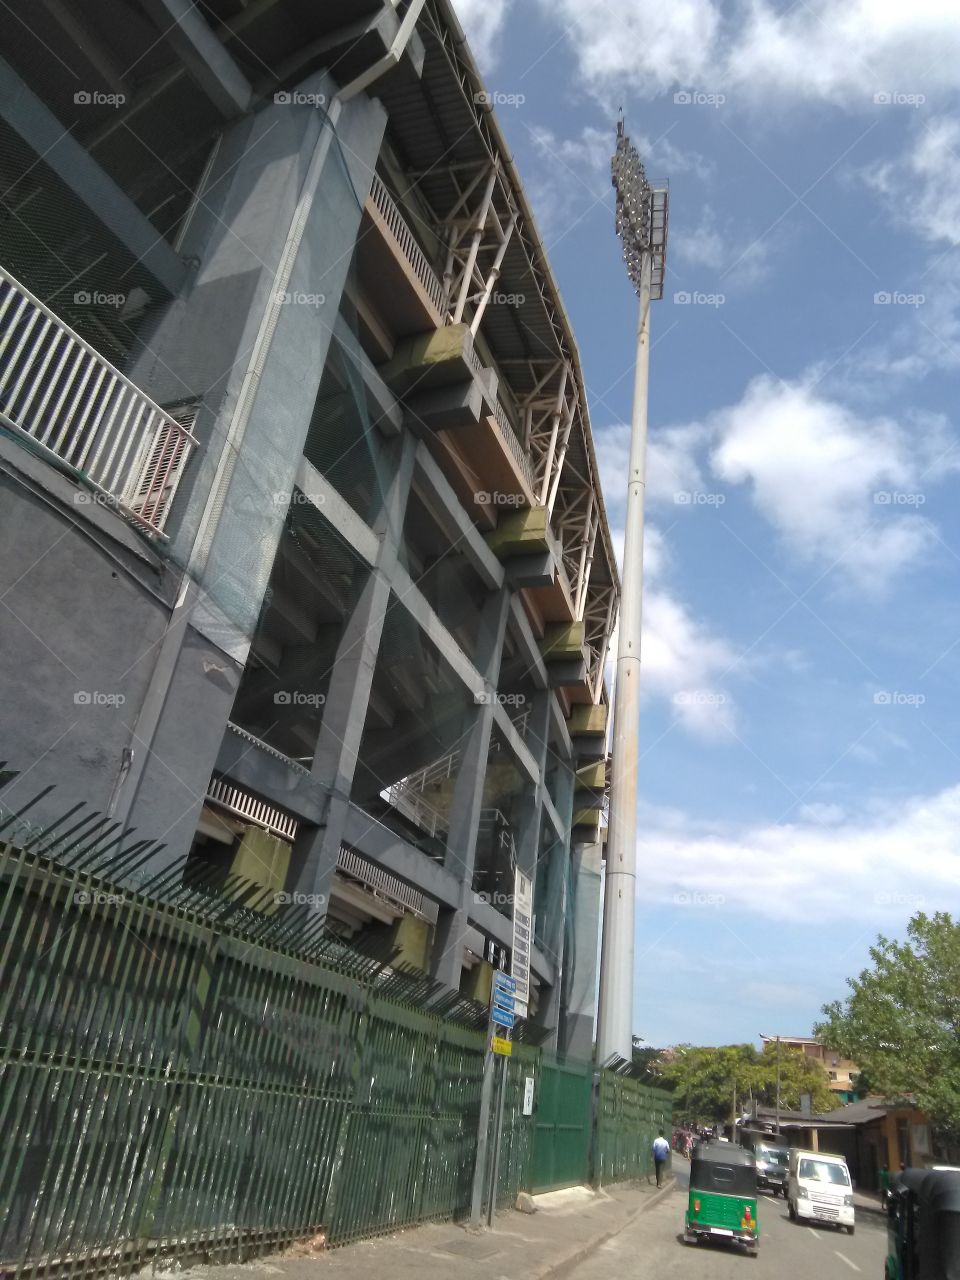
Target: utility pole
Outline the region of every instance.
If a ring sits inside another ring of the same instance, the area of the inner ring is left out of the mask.
[[[781,1082],[781,1038],[779,1033],[776,1038],[777,1050],[776,1103],[776,1117],[775,1121],[776,1131],[776,1135],[780,1135]]]
[[[597,1059],[600,1065],[615,1055],[629,1062],[632,1058],[638,757],[643,571],[643,550],[649,379],[649,312],[651,300],[662,298],[667,236],[668,189],[652,188],[638,153],[626,135],[620,118],[611,176],[616,193],[616,230],[623,242],[626,267],[639,299],[635,375],[628,479],[624,554],[617,652],[609,824],[605,864],[604,907],[597,1036]]]

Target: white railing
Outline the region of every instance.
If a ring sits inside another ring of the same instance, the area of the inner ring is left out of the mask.
[[[531,491],[536,493],[536,485],[533,467],[514,428],[507,415],[499,398],[497,398],[495,406],[495,418],[505,442],[511,451]]]
[[[421,916],[425,915],[423,894],[383,869],[362,857],[349,847],[341,844],[337,862],[338,869],[364,884],[379,895],[396,903]]]
[[[0,421],[11,430],[29,438],[35,447],[81,474],[106,503],[148,532],[161,535],[176,490],[196,441],[190,431],[148,397],[9,274],[0,267]]]
[[[371,199],[430,299],[439,315],[444,314],[443,286],[388,190],[378,175],[374,174],[371,190]]]

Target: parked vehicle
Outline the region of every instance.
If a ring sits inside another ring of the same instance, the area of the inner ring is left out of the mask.
[[[685,1218],[684,1240],[691,1245],[706,1239],[720,1240],[741,1245],[754,1256],[758,1253],[760,1232],[757,1214],[757,1178],[755,1161],[752,1154],[731,1143],[707,1142],[697,1145],[691,1165],[688,1206]]]
[[[854,1234],[855,1222],[852,1181],[844,1157],[810,1150],[791,1149],[789,1153],[789,1169],[787,1191],[789,1217],[795,1221],[811,1221],[832,1223]]]
[[[960,1280],[960,1171],[945,1169],[906,1169],[892,1178],[888,1199],[888,1242],[884,1280]]]
[[[786,1198],[789,1161],[789,1148],[776,1142],[772,1135],[761,1134],[745,1129],[741,1135],[741,1144],[745,1150],[751,1151],[756,1160],[758,1189],[772,1191],[774,1196],[782,1195]]]

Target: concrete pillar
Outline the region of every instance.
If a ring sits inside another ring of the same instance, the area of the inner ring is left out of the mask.
[[[561,992],[558,1048],[565,1054],[582,1059],[591,1059],[593,1052],[597,975],[597,960],[601,897],[602,845],[595,843],[575,845],[571,852],[571,870],[572,892],[566,908],[570,919],[566,934]]]
[[[200,443],[178,494],[169,523],[171,560],[188,569],[178,606],[161,641],[144,649],[140,661],[152,670],[148,690],[129,726],[133,762],[118,797],[118,816],[167,840],[166,860],[188,850],[267,586],[315,401],[366,196],[383,135],[385,115],[379,104],[360,96],[345,107],[336,128],[343,148],[333,143],[322,113],[312,106],[273,104],[227,129],[184,239],[183,253],[197,265],[187,287],[160,316],[127,369],[131,377],[162,405],[191,399],[200,402],[196,430]],[[315,196],[308,209],[304,204],[304,177],[312,160],[321,166]],[[331,96],[337,86],[324,73],[305,81],[304,90]],[[287,302],[275,307],[276,280],[287,263]]]

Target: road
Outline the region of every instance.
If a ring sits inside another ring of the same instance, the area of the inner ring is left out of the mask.
[[[572,1280],[609,1280],[613,1277],[649,1276],[661,1280],[854,1280],[858,1275],[867,1280],[880,1280],[886,1252],[885,1221],[877,1214],[858,1211],[854,1236],[831,1226],[810,1227],[789,1222],[785,1200],[762,1193],[758,1207],[761,1235],[759,1256],[753,1259],[738,1249],[718,1244],[686,1245],[681,1241],[688,1183],[686,1162],[674,1159],[678,1187],[569,1274]]]

